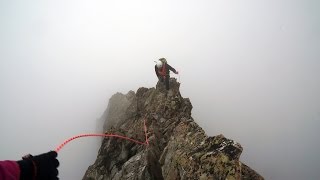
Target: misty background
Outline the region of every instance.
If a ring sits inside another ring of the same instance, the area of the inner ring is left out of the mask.
[[[131,0],[57,0],[53,1],[35,0],[0,0],[0,159],[20,159],[23,154],[30,153],[35,155],[54,149],[67,138],[78,134],[95,132],[97,121],[107,107],[109,98],[116,92],[127,93],[130,89],[135,91],[140,87],[154,87],[157,81],[154,71],[154,61],[162,57],[167,58],[168,62],[180,72],[181,90],[182,96],[190,98],[194,108],[192,112],[195,120],[210,135],[224,134],[228,138],[238,141],[245,148],[240,159],[267,179],[320,179],[319,133],[320,121],[320,16],[319,12],[320,1],[302,0],[166,0],[159,1]],[[89,165],[94,162],[100,145],[99,138],[84,138],[72,142],[59,152],[59,166],[60,179],[81,179]]]

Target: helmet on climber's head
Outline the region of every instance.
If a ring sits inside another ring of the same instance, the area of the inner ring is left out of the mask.
[[[157,62],[156,60],[156,64],[157,68],[161,68],[163,64],[162,61],[158,60]]]
[[[164,63],[166,63],[168,61],[164,58],[160,58],[159,60]]]

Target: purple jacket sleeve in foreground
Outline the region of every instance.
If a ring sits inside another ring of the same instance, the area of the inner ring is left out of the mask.
[[[0,161],[0,180],[19,180],[20,173],[20,169],[18,164],[14,161]]]

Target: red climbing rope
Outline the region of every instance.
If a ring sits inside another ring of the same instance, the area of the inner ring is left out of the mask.
[[[115,134],[83,134],[72,137],[68,139],[58,146],[55,151],[58,153],[63,147],[71,141],[72,141],[78,138],[87,137],[114,137],[123,139],[131,141],[138,144],[145,145],[149,145],[147,133],[147,129],[145,121],[146,121],[146,118],[144,118],[144,129],[146,140],[145,142],[137,141],[139,140],[132,139],[128,137]]]
[[[149,145],[147,133],[146,119],[145,117],[144,120],[144,130],[146,139],[145,144],[148,145]]]

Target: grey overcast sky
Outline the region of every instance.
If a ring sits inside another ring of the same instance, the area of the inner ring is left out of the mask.
[[[77,134],[95,131],[95,123],[106,108],[110,96],[116,92],[126,93],[139,87],[153,87],[157,80],[154,74],[154,61],[161,57],[166,57],[170,64],[180,71],[181,91],[183,96],[190,98],[194,106],[193,116],[209,135],[222,134],[241,143],[244,149],[241,159],[267,179],[283,180],[302,179],[320,179],[319,133],[320,121],[320,1],[314,0],[128,0],[59,0],[52,1],[42,0],[0,0],[0,123],[1,159],[17,159],[26,153],[38,154],[51,150],[67,138]],[[87,167],[95,160],[100,141],[93,138],[78,140],[65,147],[59,154],[61,179],[81,179]]]

